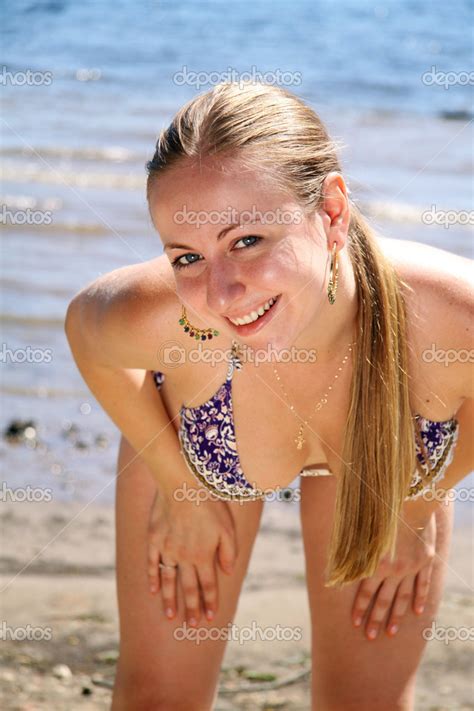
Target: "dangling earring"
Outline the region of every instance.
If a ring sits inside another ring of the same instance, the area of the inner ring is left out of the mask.
[[[338,265],[337,244],[338,243],[334,242],[331,256],[330,275],[327,290],[329,303],[334,305],[336,297],[338,274]]]
[[[219,332],[216,330],[211,328],[207,329],[200,329],[196,327],[192,326],[188,320],[185,307],[186,306],[182,305],[182,316],[179,320],[179,324],[184,326],[184,331],[189,333],[190,337],[193,337],[197,340],[202,340],[211,339],[215,336],[219,336]]]

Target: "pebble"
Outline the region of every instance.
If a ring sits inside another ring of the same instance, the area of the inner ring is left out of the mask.
[[[72,677],[72,673],[70,669],[67,665],[63,664],[58,664],[53,667],[52,672],[55,677],[59,679],[67,679]]]

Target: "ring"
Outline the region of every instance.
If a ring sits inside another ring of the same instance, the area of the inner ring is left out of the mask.
[[[178,567],[178,564],[170,565],[165,564],[161,562],[158,563],[159,568],[172,568],[174,569]]]

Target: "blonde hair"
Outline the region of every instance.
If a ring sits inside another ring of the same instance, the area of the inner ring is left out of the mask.
[[[382,555],[394,556],[399,515],[417,464],[409,399],[405,301],[402,292],[403,283],[379,247],[374,233],[349,195],[350,217],[347,245],[356,280],[359,309],[357,320],[357,344],[353,352],[354,365],[351,386],[351,396],[342,455],[342,471],[337,483],[334,526],[328,552],[325,587],[342,586],[374,574]],[[222,83],[191,100],[180,109],[169,126],[160,133],[153,158],[148,164],[147,199],[153,183],[159,175],[184,158],[219,155],[249,159],[253,165],[269,170],[279,185],[293,195],[309,214],[321,205],[323,181],[331,171],[342,173],[335,142],[331,139],[318,115],[299,97],[278,86],[250,83]]]

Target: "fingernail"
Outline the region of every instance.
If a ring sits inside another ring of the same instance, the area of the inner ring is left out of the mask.
[[[423,605],[419,605],[418,607],[417,605],[416,611],[419,615],[420,614],[424,611],[424,607]]]
[[[188,624],[192,626],[196,625],[196,620],[195,618],[191,618],[188,620]]]
[[[390,634],[391,634],[395,635],[398,630],[399,629],[398,624],[394,624],[390,626],[389,630]]]
[[[212,610],[207,610],[206,613],[207,619],[212,620],[214,616],[214,614]]]
[[[173,610],[171,608],[167,608],[165,612],[165,613],[168,618],[172,618],[173,616]]]
[[[155,593],[157,588],[155,587],[157,586],[154,585],[150,586],[150,591],[151,593]]]
[[[374,639],[377,635],[377,631],[373,628],[368,631],[368,635],[369,639]]]
[[[362,619],[361,617],[358,617],[354,619],[354,625],[358,627],[361,625]]]

